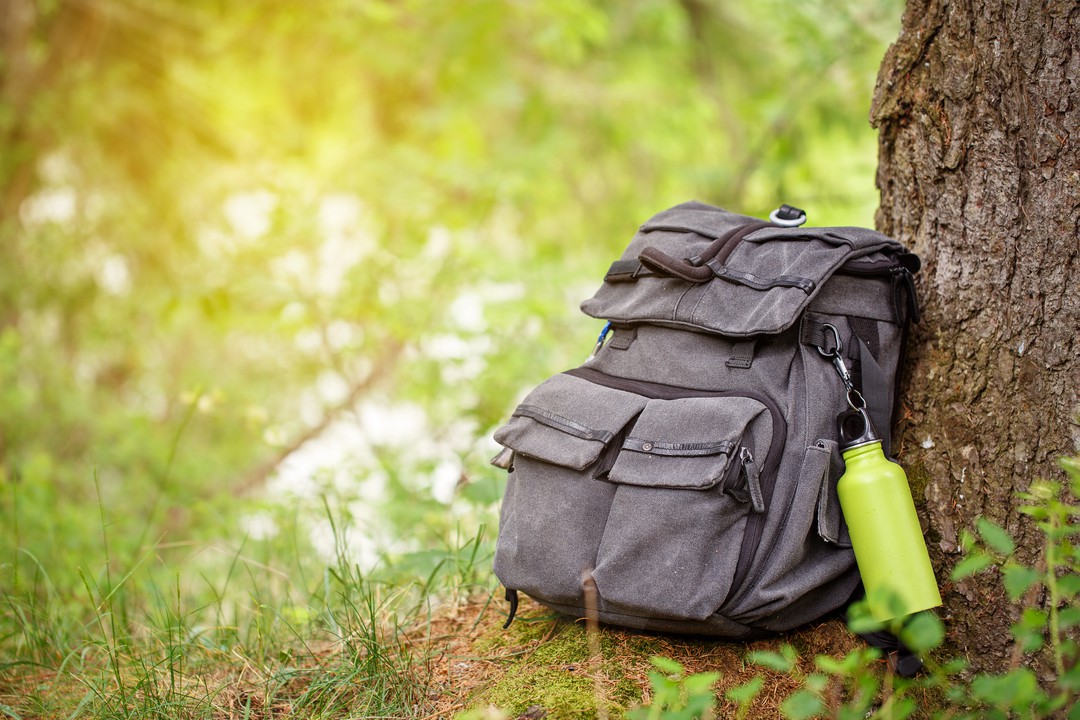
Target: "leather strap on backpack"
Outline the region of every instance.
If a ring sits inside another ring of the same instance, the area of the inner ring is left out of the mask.
[[[741,240],[748,235],[760,229],[778,226],[772,223],[761,221],[737,226],[710,244],[701,254],[683,260],[677,259],[654,247],[647,247],[639,254],[638,259],[643,266],[655,272],[679,278],[694,283],[709,282],[715,275],[713,268],[706,265],[722,266]]]

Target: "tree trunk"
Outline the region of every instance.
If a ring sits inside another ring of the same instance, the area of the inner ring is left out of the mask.
[[[943,587],[950,638],[977,669],[1000,670],[1008,664],[1013,613],[1001,585],[984,576],[954,584],[947,577],[958,557],[959,533],[981,515],[1006,527],[1017,540],[1020,556],[1034,565],[1042,552],[1042,533],[1022,520],[1016,493],[1038,478],[1061,478],[1055,459],[1080,450],[1080,341],[1080,88],[1080,6],[1073,0],[909,0],[899,38],[886,55],[878,79],[870,120],[879,128],[879,229],[913,248],[925,262],[919,280],[924,316],[910,347],[901,454],[922,504],[928,542]]]

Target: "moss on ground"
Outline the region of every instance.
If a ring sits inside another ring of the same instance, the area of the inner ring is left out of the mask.
[[[513,716],[520,715],[533,705],[546,709],[548,718],[595,718],[597,714],[592,680],[584,674],[576,674],[564,668],[545,666],[517,668],[477,698],[477,705],[490,705],[504,710]]]
[[[814,673],[814,655],[826,655],[838,660],[863,644],[836,619],[778,637],[745,643],[640,632],[603,625],[591,639],[584,623],[554,614],[524,597],[517,620],[506,630],[501,627],[505,618],[495,611],[464,607],[454,621],[439,627],[443,638],[433,675],[442,692],[438,717],[451,718],[466,712],[470,718],[516,718],[527,713],[550,720],[596,718],[598,701],[611,719],[622,718],[628,710],[651,701],[651,657],[662,656],[682,663],[687,675],[705,672],[719,672],[717,717],[735,716],[736,704],[723,699],[726,690],[743,685],[759,674],[765,679],[765,687],[749,709],[749,717],[780,717],[779,705],[802,686],[794,677],[746,662],[747,653],[757,650],[779,651],[785,642],[799,650],[801,673]],[[500,712],[485,713],[485,708],[497,708]]]
[[[551,632],[554,622],[559,619],[557,615],[549,612],[527,617],[516,618],[509,628],[502,628],[500,624],[490,629],[474,641],[473,647],[477,652],[485,653],[500,649],[516,647],[542,642],[545,637]]]
[[[611,637],[598,632],[599,656],[593,659],[588,635],[583,624],[565,618],[547,622],[546,640],[535,647],[532,652],[511,663],[504,675],[478,694],[471,703],[474,707],[491,706],[499,708],[514,716],[520,715],[532,707],[542,707],[547,713],[546,718],[593,718],[598,716],[598,702],[603,703],[611,716],[619,717],[632,705],[641,702],[641,690],[637,683],[628,678],[621,663],[615,661],[618,647]]]

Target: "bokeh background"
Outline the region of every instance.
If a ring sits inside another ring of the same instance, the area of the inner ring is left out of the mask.
[[[324,562],[344,559],[361,573],[429,579],[467,550],[483,583],[503,476],[486,462],[496,449],[489,436],[529,386],[586,358],[600,325],[578,311],[642,220],[665,207],[693,198],[759,217],[784,201],[807,209],[812,224],[874,225],[876,136],[866,120],[877,67],[899,28],[901,0],[760,0],[750,3],[697,0],[244,0],[6,0],[0,7],[0,583],[7,640],[26,645],[19,612],[47,598],[71,647],[95,591],[145,582],[165,595],[208,596],[220,607],[239,564],[262,583],[319,586]],[[302,601],[276,601],[280,615],[307,613]]]

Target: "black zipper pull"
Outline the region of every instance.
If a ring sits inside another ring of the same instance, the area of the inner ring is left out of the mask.
[[[760,482],[760,475],[751,452],[747,447],[740,448],[740,459],[746,479],[752,507],[753,511],[760,514],[765,512],[765,507]]]
[[[760,482],[760,472],[755,463],[753,455],[748,447],[743,446],[739,448],[738,462],[732,462],[727,472],[727,477],[723,484],[723,491],[731,496],[741,503],[750,503],[754,513],[763,513],[765,509],[763,495]]]

